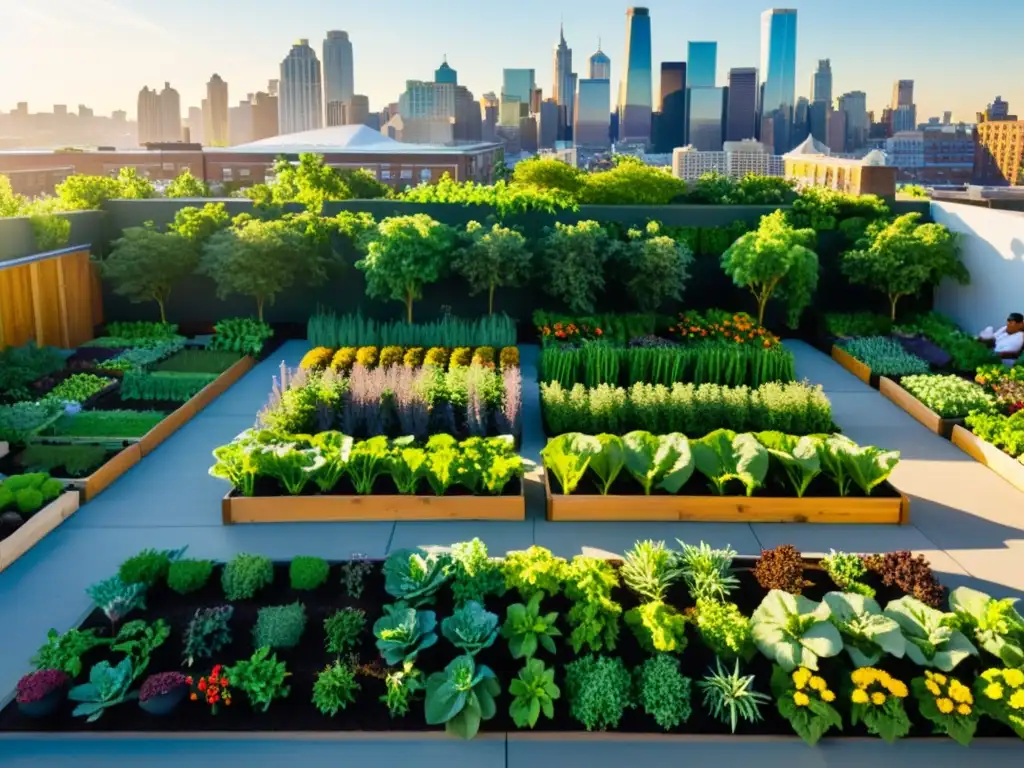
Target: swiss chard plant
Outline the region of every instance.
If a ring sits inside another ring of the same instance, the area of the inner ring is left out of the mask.
[[[875,600],[861,595],[841,592],[830,592],[824,596],[823,601],[830,609],[829,621],[838,629],[844,642],[845,648],[855,667],[871,667],[876,665],[885,653],[900,659],[905,655],[906,643],[899,624],[893,619],[884,615],[881,608]]]
[[[299,495],[325,463],[323,456],[317,449],[300,447],[293,443],[281,443],[263,446],[254,454],[259,474],[276,479],[289,495]]]
[[[441,633],[454,646],[469,655],[474,656],[494,643],[498,635],[498,616],[488,611],[478,602],[470,600],[441,622]]]
[[[958,587],[949,594],[949,605],[956,616],[961,628],[968,632],[979,646],[1001,660],[1008,667],[1024,667],[1024,619],[1015,608],[1016,598],[996,599],[982,592],[965,587]]]
[[[237,437],[230,443],[215,448],[213,454],[216,461],[209,469],[209,475],[229,481],[235,489],[243,495],[250,497],[255,495],[255,482],[260,468],[254,456],[257,446],[251,437],[255,430],[248,430]]]
[[[510,652],[513,658],[532,658],[540,647],[550,654],[554,655],[556,651],[554,639],[563,635],[556,625],[558,615],[556,611],[542,614],[540,608],[544,595],[543,590],[534,593],[526,604],[516,603],[508,606],[506,619],[501,628],[502,636],[508,640]]]
[[[541,452],[545,467],[552,472],[560,485],[562,493],[569,494],[573,493],[586,471],[592,459],[602,452],[602,445],[597,438],[577,433],[566,433],[550,440]]]
[[[763,432],[756,435],[758,442],[766,448],[770,458],[781,467],[790,487],[798,498],[802,498],[810,484],[821,472],[821,463],[818,453],[818,440],[811,437],[799,437],[778,432]]]
[[[951,672],[963,661],[970,656],[978,656],[978,651],[968,638],[954,626],[957,622],[954,614],[941,612],[910,596],[906,596],[888,603],[883,614],[900,624],[906,643],[906,656],[918,666],[936,668],[944,672]]]
[[[399,549],[389,555],[382,566],[385,579],[385,590],[389,595],[414,607],[432,602],[436,594],[449,578],[451,567],[450,556],[434,551],[429,552],[421,549]]]
[[[496,713],[495,698],[500,694],[500,683],[492,670],[488,666],[476,664],[472,656],[459,656],[446,666],[444,671],[431,674],[426,681],[425,713],[427,725],[444,725],[447,732],[465,739],[471,739],[477,734],[481,721],[493,718]]]
[[[436,614],[432,611],[418,611],[401,603],[384,606],[384,615],[374,623],[373,632],[377,640],[376,645],[386,663],[393,666],[404,663],[414,662],[419,652],[434,645],[437,641],[436,625]]]
[[[88,683],[76,686],[68,692],[69,699],[78,703],[71,714],[76,717],[86,717],[88,722],[93,722],[100,718],[106,709],[138,697],[138,692],[129,692],[135,677],[130,658],[125,658],[116,666],[112,666],[106,661],[101,661],[91,668]]]
[[[681,434],[675,433],[658,436],[642,431],[636,431],[623,436],[625,467],[629,473],[643,488],[645,495],[650,495],[653,488],[657,487],[673,494],[678,492],[692,476],[694,469],[694,459],[691,453],[690,442]]]
[[[741,482],[747,496],[751,496],[755,490],[763,485],[769,469],[769,455],[767,449],[751,434],[737,434],[729,430],[718,430],[690,443],[696,467],[710,482],[712,490],[719,495],[724,495],[731,481]]]
[[[751,616],[752,639],[760,651],[789,673],[799,666],[817,671],[819,659],[838,655],[843,650],[843,640],[835,626],[829,622],[830,610],[828,604],[815,602],[804,597],[779,590],[771,590]]]

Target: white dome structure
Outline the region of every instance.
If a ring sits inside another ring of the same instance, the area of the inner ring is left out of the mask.
[[[813,134],[808,134],[805,140],[789,152],[784,155],[784,157],[817,156],[830,156],[831,152],[830,148],[821,142],[814,139]]]
[[[887,166],[887,157],[885,153],[878,149],[874,149],[866,154],[863,159],[862,164],[868,166]]]

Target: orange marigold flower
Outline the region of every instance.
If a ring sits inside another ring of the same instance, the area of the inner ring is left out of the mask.
[[[190,696],[190,700],[195,701],[198,699],[197,694],[193,693]]]

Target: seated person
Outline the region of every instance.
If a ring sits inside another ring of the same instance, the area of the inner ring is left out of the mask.
[[[1024,315],[1016,312],[1009,314],[1005,326],[994,331],[991,326],[979,333],[979,339],[993,348],[996,355],[1004,360],[1004,364],[1011,365],[1021,354],[1024,349]]]

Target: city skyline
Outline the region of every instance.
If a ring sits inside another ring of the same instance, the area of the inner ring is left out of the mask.
[[[533,68],[540,74],[537,85],[551,96],[550,61],[561,15],[568,44],[584,60],[600,46],[612,59],[611,83],[616,88],[624,73],[626,3],[601,0],[552,3],[523,0],[511,18],[462,0],[438,0],[428,13],[410,13],[407,1],[380,0],[368,9],[339,11],[326,0],[293,0],[283,18],[269,2],[251,1],[242,15],[236,9],[184,0],[172,7],[148,0],[38,0],[29,7],[18,0],[0,0],[0,14],[15,21],[0,28],[0,64],[20,75],[0,81],[0,110],[7,112],[25,100],[33,111],[48,111],[56,104],[87,104],[101,115],[125,108],[133,119],[135,98],[143,84],[169,82],[180,92],[183,114],[200,103],[211,75],[218,72],[229,85],[231,104],[266,85],[297,38],[309,38],[315,51],[329,29],[345,29],[352,40],[358,92],[367,94],[374,111],[395,100],[408,79],[426,78],[444,56],[463,73],[459,80],[477,95],[499,89],[504,68]],[[876,115],[889,103],[894,80],[914,79],[918,120],[952,111],[955,119],[969,121],[997,93],[1012,104],[1024,98],[1012,61],[997,67],[979,54],[1006,49],[996,38],[1014,28],[1013,15],[1024,21],[1024,7],[1007,9],[1005,1],[977,0],[970,16],[947,25],[923,11],[929,4],[916,0],[893,5],[874,0],[862,0],[854,10],[798,0],[784,4],[800,16],[796,79],[797,96],[809,97],[809,81],[819,59],[832,59],[835,95],[862,90]],[[773,6],[756,0],[732,0],[727,4],[698,0],[671,3],[654,0],[643,5],[651,14],[653,92],[658,93],[660,62],[684,59],[687,40],[717,41],[716,86],[726,85],[729,69],[760,65],[761,14]],[[30,67],[22,66],[33,39],[44,33],[57,52]],[[500,22],[501,34],[458,35],[450,22],[461,13],[482,29]],[[950,45],[967,55],[974,39],[978,56],[960,55],[953,74],[938,66]],[[378,44],[381,39],[399,39],[425,41],[392,49]],[[985,24],[986,10],[1000,13],[1002,22],[996,30]],[[201,8],[205,26],[196,29],[190,7]],[[872,23],[873,10],[884,10],[886,25]],[[917,24],[923,34],[906,35],[907,24]],[[859,24],[870,39],[847,33]]]

